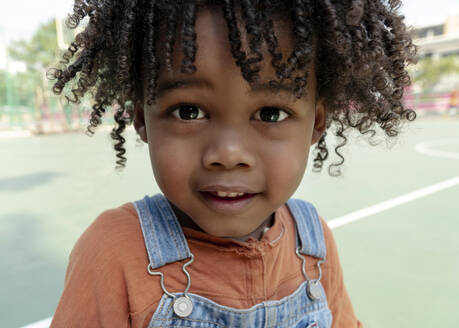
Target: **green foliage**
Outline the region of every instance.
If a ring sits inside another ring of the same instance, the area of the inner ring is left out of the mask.
[[[437,59],[427,58],[421,59],[418,63],[411,71],[411,75],[413,82],[419,85],[424,89],[429,89],[433,87],[444,77],[451,74],[459,74],[459,58],[456,56],[450,56],[446,57],[441,57]]]
[[[6,105],[20,106],[24,107],[33,108],[35,104],[35,91],[37,87],[37,83],[34,75],[29,72],[21,72],[14,75],[5,71],[0,71],[0,107]],[[10,93],[10,99],[8,99],[8,93]]]
[[[56,22],[54,18],[48,21],[47,23],[41,24],[29,40],[23,40],[13,41],[8,48],[8,53],[10,58],[16,61],[26,64],[26,71],[17,73],[9,76],[10,87],[14,90],[14,105],[32,108],[36,106],[48,105],[51,87],[52,83],[46,79],[46,71],[58,62],[58,56],[60,52],[57,42]],[[4,95],[0,98],[0,104],[6,104]],[[6,92],[1,91],[3,86],[0,83],[0,92],[5,95]],[[37,93],[41,96],[36,98]]]
[[[33,108],[35,105],[35,92],[37,87],[37,83],[35,80],[35,75],[30,72],[20,72],[15,75],[13,81],[13,85],[15,97],[15,105],[24,106],[24,107]]]
[[[55,63],[59,52],[57,42],[56,23],[54,19],[53,19],[48,22],[41,25],[32,37],[30,41],[22,40],[12,42],[12,45],[8,48],[10,57],[18,61],[25,63],[28,71],[33,72],[40,73]]]
[[[7,80],[7,72],[3,70],[0,70],[0,106],[7,103],[7,84],[6,86]]]

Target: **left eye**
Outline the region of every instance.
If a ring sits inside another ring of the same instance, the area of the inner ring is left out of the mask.
[[[272,123],[279,122],[284,120],[290,116],[287,112],[279,108],[275,107],[263,107],[255,113],[254,118],[262,121]]]
[[[205,113],[202,109],[197,106],[191,105],[181,105],[174,110],[172,111],[172,115],[181,120],[194,120],[201,119],[205,117]]]

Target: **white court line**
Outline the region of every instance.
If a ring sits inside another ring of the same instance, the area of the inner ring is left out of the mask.
[[[50,317],[45,319],[44,319],[40,321],[30,324],[26,326],[20,327],[23,328],[49,328],[50,325],[52,320],[52,317]]]
[[[423,188],[389,200],[380,203],[369,207],[337,218],[327,222],[330,228],[333,229],[344,225],[367,217],[395,207],[415,200],[429,195],[455,186],[459,184],[459,176],[436,184]]]
[[[442,139],[438,140],[434,140],[429,142],[420,143],[415,146],[415,150],[419,153],[433,157],[447,158],[452,159],[459,159],[459,153],[432,149],[433,148],[442,146],[457,145],[459,144],[459,139]]]
[[[0,131],[0,139],[14,138],[21,137],[29,137],[32,135],[30,131],[24,130],[14,130],[12,131]]]
[[[441,182],[395,198],[369,207],[337,218],[327,222],[329,227],[333,229],[367,217],[389,209],[406,203],[429,195],[452,187],[459,184],[459,176],[454,178]],[[48,318],[20,328],[49,328],[52,318],[53,317]]]

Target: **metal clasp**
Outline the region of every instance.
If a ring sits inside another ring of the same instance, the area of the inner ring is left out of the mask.
[[[307,293],[309,298],[314,301],[320,299],[322,295],[320,287],[320,281],[322,277],[322,273],[321,264],[325,263],[325,258],[321,259],[317,262],[317,266],[319,271],[319,277],[316,279],[311,279],[307,276],[305,265],[306,267],[306,259],[300,252],[300,248],[296,248],[296,254],[302,261],[302,272],[307,282]]]
[[[191,284],[191,278],[189,273],[186,268],[193,263],[194,259],[194,255],[190,252],[190,260],[183,265],[182,270],[187,278],[187,286],[184,291],[182,296],[177,298],[174,294],[170,293],[166,288],[164,282],[164,274],[161,272],[153,271],[151,264],[148,264],[147,269],[148,273],[153,276],[160,276],[160,284],[163,291],[166,295],[174,299],[174,312],[180,317],[186,317],[190,315],[193,309],[193,305],[191,300],[187,294],[190,288]]]

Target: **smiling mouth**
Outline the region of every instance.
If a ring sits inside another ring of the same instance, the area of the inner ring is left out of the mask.
[[[254,200],[258,193],[231,192],[213,191],[200,191],[203,200],[207,205],[211,209],[216,212],[225,215],[235,215],[239,214],[246,209]]]
[[[221,201],[227,201],[229,202],[234,201],[238,201],[247,199],[251,198],[257,194],[252,193],[234,192],[214,191],[210,191],[208,192],[200,192],[202,193],[204,197],[214,199],[212,200]]]

